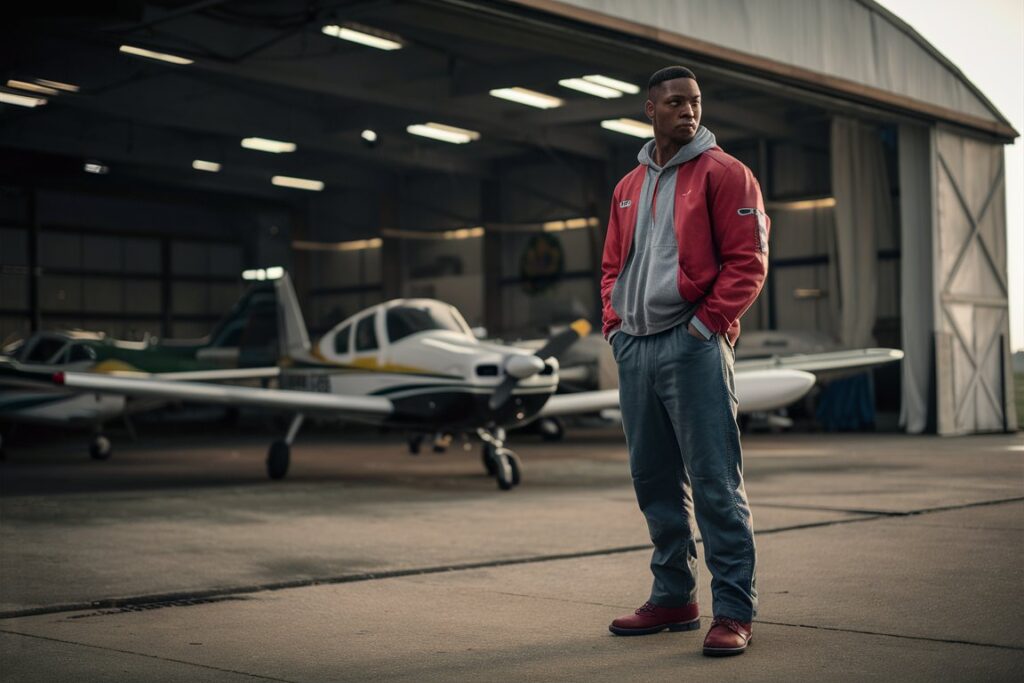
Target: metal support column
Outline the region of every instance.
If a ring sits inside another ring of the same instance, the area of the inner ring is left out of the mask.
[[[40,330],[42,326],[41,313],[39,294],[42,270],[39,264],[38,244],[39,224],[37,205],[38,198],[36,189],[29,189],[27,196],[28,222],[28,287],[30,322],[30,329],[33,333]]]

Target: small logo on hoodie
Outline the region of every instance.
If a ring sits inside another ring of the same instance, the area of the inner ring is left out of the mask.
[[[632,204],[632,200],[630,199],[626,199],[619,202],[619,208],[629,208]]]

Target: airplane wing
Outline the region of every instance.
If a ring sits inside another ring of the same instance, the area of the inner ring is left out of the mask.
[[[803,397],[815,383],[815,376],[807,372],[787,368],[739,371],[738,367],[735,376],[737,396],[741,413],[764,411],[784,407]],[[539,417],[557,416],[598,412],[602,410],[619,408],[619,394],[618,389],[554,395],[550,398],[540,412]]]
[[[361,396],[223,385],[188,381],[169,381],[165,379],[148,379],[113,376],[95,373],[66,372],[54,374],[53,381],[72,389],[124,395],[173,399],[237,406],[257,406],[292,412],[319,412],[340,413],[353,419],[367,419],[389,415],[393,412],[393,404],[389,399],[377,396]]]
[[[766,358],[736,360],[735,365],[736,373],[774,369],[791,369],[814,373],[819,380],[830,380],[853,374],[880,365],[900,360],[904,357],[903,351],[897,349],[879,348],[866,348],[844,351],[809,354],[796,354]]]
[[[163,373],[143,373],[128,371],[118,371],[103,373],[109,376],[136,379],[155,379],[173,381],[217,382],[222,381],[277,378],[280,374],[280,367],[271,367],[243,368],[233,368],[210,370],[173,372]]]

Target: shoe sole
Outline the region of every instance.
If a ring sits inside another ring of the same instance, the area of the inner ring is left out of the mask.
[[[609,630],[612,634],[623,636],[631,636],[646,635],[658,633],[667,629],[671,632],[678,632],[698,630],[700,627],[700,619],[698,618],[688,622],[681,622],[670,624],[665,624],[647,628],[639,629],[627,629],[610,625]]]
[[[703,654],[707,656],[718,657],[739,655],[744,653],[751,640],[749,637],[744,646],[739,648],[709,648],[705,647],[703,650]]]

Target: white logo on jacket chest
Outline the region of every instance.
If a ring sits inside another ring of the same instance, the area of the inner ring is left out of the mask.
[[[626,199],[619,202],[619,208],[629,208],[632,204],[632,200],[630,199]]]

